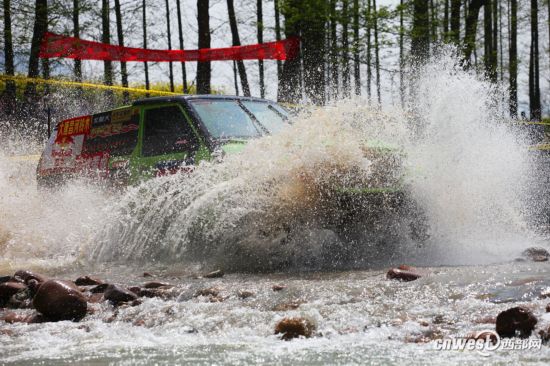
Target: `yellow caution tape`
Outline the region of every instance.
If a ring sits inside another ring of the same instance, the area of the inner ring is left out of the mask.
[[[548,144],[544,144],[534,145],[529,147],[529,150],[540,150],[538,151],[550,150],[550,143],[546,143]]]
[[[147,94],[164,95],[183,95],[178,93],[164,91],[143,89],[126,87],[118,86],[114,86],[90,83],[82,82],[76,82],[70,81],[49,79],[37,78],[31,78],[22,76],[18,76],[0,75],[0,81],[10,80],[17,81],[22,81],[31,83],[35,83],[55,85],[74,87],[109,90],[113,90],[127,92],[131,92]]]
[[[8,159],[12,161],[21,162],[29,161],[30,162],[38,162],[40,158],[40,155],[17,155],[13,156],[8,156]]]

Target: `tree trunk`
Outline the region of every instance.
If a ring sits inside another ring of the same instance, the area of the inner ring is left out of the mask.
[[[165,0],[166,16],[167,33],[168,43],[168,50],[172,50],[171,39],[171,32],[170,19],[170,15],[169,0]],[[173,62],[169,61],[169,72],[170,92],[174,92],[175,88],[174,87],[173,64]]]
[[[342,0],[342,16],[341,20],[342,28],[342,75],[343,97],[350,97],[350,82],[351,78],[350,71],[349,48],[349,34],[348,30],[349,20],[349,4],[348,0]]]
[[[110,20],[109,11],[110,13],[109,4],[109,0],[102,0],[102,43],[110,44]],[[113,85],[113,78],[112,61],[104,61],[104,84],[109,85]]]
[[[29,61],[28,72],[28,78],[35,78],[39,76],[39,59],[40,45],[45,33],[47,30],[47,0],[36,0],[35,5],[35,16]],[[34,82],[29,82],[26,87],[25,94],[26,98],[32,98],[36,96],[36,86]]]
[[[115,0],[115,14],[116,18],[117,34],[118,42],[119,46],[124,47],[124,37],[122,25],[122,17],[120,4],[120,0]],[[122,86],[126,88],[128,87],[128,77],[127,66],[126,62],[121,62],[121,78]],[[124,90],[123,97],[124,104],[128,103],[129,99],[129,93]]]
[[[405,105],[405,96],[404,73],[405,64],[404,45],[404,0],[400,0],[399,15],[400,28],[399,29],[399,51],[400,87],[400,98],[402,107],[406,106]],[[448,33],[448,29],[445,32],[446,35]],[[448,20],[444,23],[448,24]]]
[[[491,57],[493,73],[493,77],[492,79],[495,83],[498,79],[498,28],[498,0],[492,0],[492,13],[493,25],[492,29],[493,33],[492,38],[493,43],[492,46],[492,53]]]
[[[42,75],[43,79],[48,80],[50,77],[50,62],[49,58],[43,58],[41,59],[42,69]],[[46,15],[45,13],[46,25],[44,31],[45,34],[48,30],[48,8],[46,5]],[[50,85],[45,83],[44,88],[44,94],[47,95],[50,93]]]
[[[436,43],[438,39],[437,29],[438,23],[438,8],[437,6],[434,2],[434,0],[430,0],[430,8],[431,20],[430,18],[431,26],[431,39],[433,43]]]
[[[499,56],[500,68],[500,81],[502,82],[504,79],[504,69],[503,48],[503,32],[502,11],[502,5],[500,2],[498,5],[498,19],[500,32],[499,33],[499,50],[500,58]]]
[[[302,18],[301,31],[303,50],[303,76],[305,93],[310,101],[317,105],[323,105],[326,101],[326,92],[325,88],[326,84],[325,74],[326,66],[325,38],[327,31],[325,25],[325,20],[327,17],[328,4],[324,1],[316,0],[305,0],[300,3],[300,14],[308,14]]]
[[[280,17],[279,2],[279,0],[274,0],[275,25],[275,37],[276,41],[280,41],[281,39]],[[282,73],[282,65],[283,65],[281,60],[277,60],[277,77],[278,83],[279,85]]]
[[[529,89],[530,111],[530,119],[533,121],[541,121],[541,106],[540,83],[539,53],[538,30],[538,0],[531,0],[531,43],[530,52],[529,75]]]
[[[143,48],[147,50],[147,28],[146,7],[146,0],[143,0],[142,5],[142,17],[143,39]],[[145,86],[146,90],[150,90],[149,74],[148,63],[144,61]],[[146,94],[147,97],[149,97],[149,94]]]
[[[331,41],[330,52],[331,82],[331,92],[333,100],[338,98],[339,82],[339,69],[338,50],[337,27],[338,20],[336,8],[336,0],[330,0],[330,37]]]
[[[5,73],[10,76],[14,76],[14,60],[13,45],[11,21],[11,4],[10,0],[3,0],[4,22],[4,43]],[[4,105],[4,112],[9,115],[15,112],[16,88],[15,81],[11,80],[6,80],[6,88],[3,96],[5,102]]]
[[[449,0],[444,0],[444,11],[443,38],[445,42],[448,42],[449,40]]]
[[[233,73],[234,81],[235,95],[238,96],[239,96],[238,78],[237,68],[236,63],[236,61],[233,61]]]
[[[414,0],[413,21],[413,26],[411,34],[411,55],[415,58],[415,62],[423,62],[429,57],[430,41],[430,32],[428,0]]]
[[[209,25],[209,0],[197,0],[198,34],[198,49],[211,48],[211,37]],[[203,61],[197,63],[197,94],[211,94],[211,66],[209,61]]]
[[[359,14],[360,10],[359,5],[359,0],[354,0],[353,11],[353,24],[354,44],[353,48],[354,66],[355,95],[361,95],[361,85],[360,62],[360,53],[359,18]]]
[[[464,41],[464,65],[467,69],[470,65],[470,59],[473,52],[475,48],[475,42],[477,31],[477,27],[479,14],[481,7],[485,5],[485,0],[470,0],[468,7],[468,15],[466,19],[466,25]]]
[[[80,12],[80,5],[79,0],[73,0],[73,36],[76,38],[80,38],[80,26],[79,22]],[[76,81],[81,82],[82,80],[82,67],[81,60],[75,58],[74,63],[74,73]]]
[[[241,46],[238,30],[233,0],[227,0],[228,14],[232,37],[232,42],[233,46]],[[238,59],[237,65],[243,93],[244,96],[250,96],[250,88],[248,82],[244,61]]]
[[[375,56],[376,82],[377,90],[377,99],[379,104],[381,104],[381,91],[380,68],[379,46],[378,27],[378,16],[376,0],[373,0],[372,7],[374,18],[374,34]]]
[[[493,4],[494,0],[486,0],[484,8],[484,59],[485,71],[486,75],[491,81],[496,82],[496,68],[495,59],[496,51],[494,48],[494,43],[493,36],[494,38],[493,27]]]
[[[183,28],[182,23],[181,4],[180,0],[176,0],[177,2],[177,10],[178,24],[179,38],[179,42],[180,50],[184,50]],[[186,66],[185,62],[181,62],[182,74],[182,79],[183,93],[186,94],[188,93]]]
[[[451,10],[450,29],[449,40],[458,46],[460,42],[460,19],[461,15],[460,12],[461,4],[461,0],[451,0]]]
[[[510,113],[513,118],[516,118],[518,114],[518,104],[517,85],[518,65],[517,40],[517,0],[510,0],[510,34],[509,57],[510,84],[509,89],[510,98],[509,102],[510,106]]]
[[[366,21],[367,21],[366,25],[367,29],[366,28],[367,34],[367,90],[369,101],[371,100],[372,90],[372,67],[371,63],[372,63],[371,41],[372,19],[373,21],[372,11],[371,0],[367,0],[367,8]]]
[[[257,0],[257,38],[259,44],[263,43],[263,17],[262,0]],[[258,60],[259,74],[259,78],[260,94],[261,98],[265,98],[265,92],[264,69],[264,60]]]
[[[280,80],[278,92],[278,100],[283,102],[294,103],[299,102],[302,96],[301,81],[301,56],[303,52],[301,50],[300,55],[292,60],[286,60],[284,63]],[[296,9],[300,9],[301,1],[299,0],[286,0],[281,8],[282,13],[285,19],[284,30],[286,38],[295,37],[300,37],[301,22],[299,17],[293,16],[292,10]]]

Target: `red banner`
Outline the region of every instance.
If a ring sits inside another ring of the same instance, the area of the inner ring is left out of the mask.
[[[299,38],[292,38],[274,42],[225,48],[190,50],[159,50],[125,47],[84,40],[77,38],[59,35],[51,33],[46,33],[42,41],[40,52],[40,58],[50,58],[57,57],[84,60],[114,61],[163,62],[198,61],[253,60],[287,60],[295,58],[299,51]]]

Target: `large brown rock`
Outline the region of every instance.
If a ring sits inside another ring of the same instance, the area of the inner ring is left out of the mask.
[[[11,297],[20,291],[24,290],[27,286],[25,284],[18,282],[9,281],[9,282],[0,283],[0,305],[9,301]]]
[[[46,282],[48,279],[47,277],[40,274],[35,273],[28,270],[18,270],[14,275],[14,277],[21,280],[25,283],[29,283],[27,282],[33,279],[40,283]]]
[[[286,340],[290,340],[294,338],[300,337],[304,337],[308,338],[312,336],[315,328],[313,323],[307,319],[299,317],[292,318],[285,318],[278,322],[275,328],[275,334],[282,334],[281,339]]]
[[[36,309],[47,318],[52,321],[67,320],[79,320],[85,316],[87,311],[87,302],[85,297],[77,286],[73,282],[58,280],[48,280],[40,286],[33,300],[33,304]]]
[[[111,302],[116,305],[120,304],[120,303],[133,301],[137,299],[137,295],[134,293],[118,285],[110,284],[105,290],[103,295],[105,299]]]
[[[496,323],[496,331],[500,337],[513,337],[518,336],[522,338],[525,338],[530,336],[534,328],[537,323],[537,319],[530,310],[524,307],[514,307],[502,312],[497,316]]]
[[[408,270],[404,270],[397,268],[392,268],[387,272],[386,277],[389,279],[394,280],[398,280],[406,282],[413,281],[418,279],[421,278],[421,275],[412,271]]]

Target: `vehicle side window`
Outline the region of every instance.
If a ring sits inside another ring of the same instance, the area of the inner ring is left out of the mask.
[[[144,130],[142,152],[142,156],[151,156],[160,155],[178,152],[192,152],[198,148],[198,140],[189,122],[181,110],[178,106],[168,106],[144,110]]]

